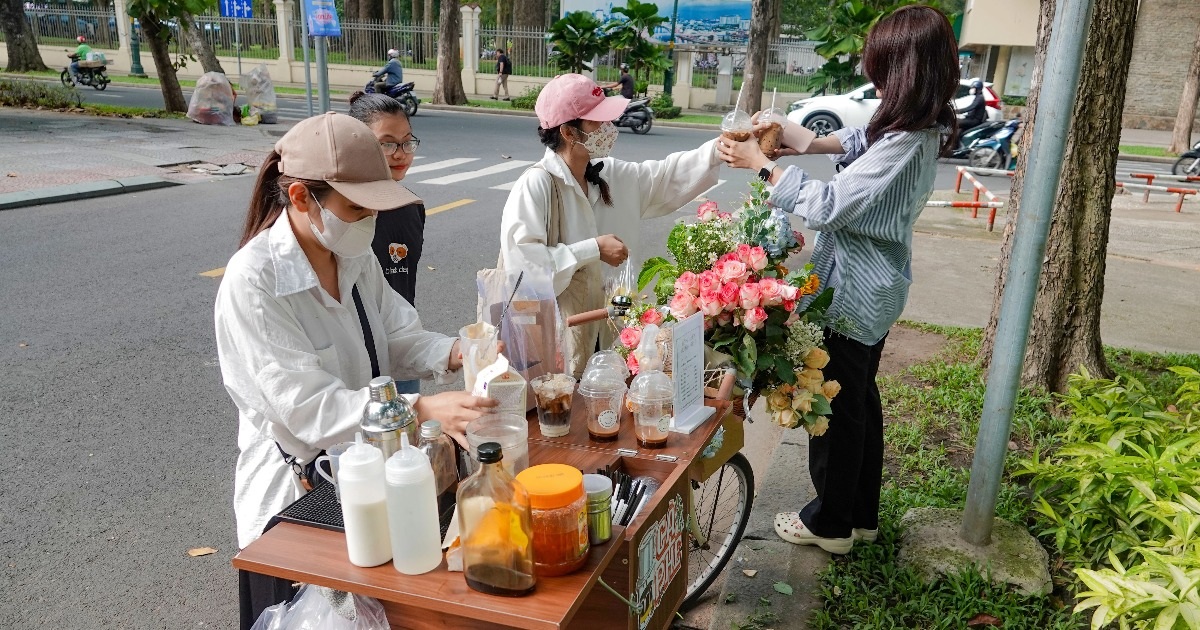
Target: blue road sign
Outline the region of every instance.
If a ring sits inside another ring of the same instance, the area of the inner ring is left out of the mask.
[[[249,0],[219,0],[219,13],[222,17],[243,18],[253,18],[253,6]]]
[[[333,0],[304,0],[308,18],[309,34],[314,37],[341,37],[339,18]]]

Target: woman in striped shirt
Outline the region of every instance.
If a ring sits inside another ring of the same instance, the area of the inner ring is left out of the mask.
[[[874,26],[865,45],[864,68],[883,102],[866,128],[845,128],[823,138],[805,139],[799,124],[787,127],[780,155],[824,153],[847,166],[829,182],[815,181],[795,165],[782,169],[761,152],[753,140],[737,143],[726,140],[717,148],[730,166],[753,169],[774,186],[769,202],[803,217],[808,228],[818,232],[811,260],[820,278],[835,290],[824,336],[831,358],[824,375],[843,386],[833,402],[830,427],[824,436],[810,439],[810,471],[818,496],[799,511],[776,514],[775,532],[792,543],[818,546],[835,555],[847,553],[855,541],[873,542],[876,538],[883,459],[883,421],[880,395],[875,381],[886,334],[904,309],[911,280],[911,244],[914,223],[932,192],[938,157],[947,151],[954,136],[955,118],[951,101],[958,85],[957,44],[945,15],[926,6],[905,6]]]

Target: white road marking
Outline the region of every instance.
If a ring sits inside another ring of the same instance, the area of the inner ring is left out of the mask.
[[[450,168],[478,160],[480,158],[454,158],[411,167],[408,171],[407,175]]]
[[[474,171],[459,173],[422,181],[417,184],[443,185],[447,185],[491,175],[527,166],[533,163],[532,161],[510,160],[505,162]]]

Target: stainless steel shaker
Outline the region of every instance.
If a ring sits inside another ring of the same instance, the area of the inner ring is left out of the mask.
[[[394,380],[387,376],[380,376],[369,382],[370,399],[365,408],[360,425],[365,440],[381,450],[385,461],[401,447],[401,433],[408,433],[409,443],[415,446],[418,442],[418,429],[417,414],[409,402],[398,394]]]

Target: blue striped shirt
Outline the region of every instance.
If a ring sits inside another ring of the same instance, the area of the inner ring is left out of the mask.
[[[889,133],[868,148],[865,127],[840,129],[834,133],[847,153],[830,157],[835,161],[851,164],[829,182],[810,180],[806,172],[794,166],[788,167],[772,190],[769,203],[803,217],[808,228],[818,232],[811,260],[821,281],[835,290],[833,302],[827,314],[829,325],[843,335],[870,346],[880,342],[905,308],[911,279],[912,228],[933,190],[940,140],[936,130]]]

